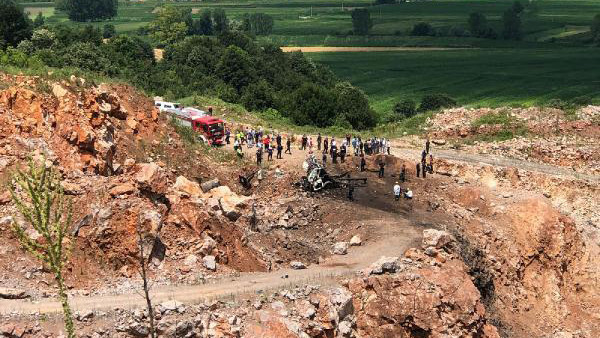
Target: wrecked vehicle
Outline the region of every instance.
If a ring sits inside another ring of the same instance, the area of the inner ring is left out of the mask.
[[[318,163],[314,155],[310,155],[303,164],[303,169],[306,170],[306,176],[303,176],[298,184],[304,190],[314,192],[319,191],[325,188],[342,188],[366,186],[367,178],[352,178],[348,172],[336,175],[330,175],[322,165]]]

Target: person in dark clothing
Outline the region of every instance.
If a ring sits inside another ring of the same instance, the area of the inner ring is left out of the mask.
[[[430,153],[429,160],[428,170],[430,174],[433,174],[433,157]]]
[[[384,170],[385,164],[384,160],[381,160],[379,163],[379,178],[383,178],[384,176]]]
[[[366,164],[366,160],[365,159],[364,154],[361,154],[360,165],[360,171],[363,172],[365,171]]]
[[[331,153],[332,159],[332,163],[337,164],[337,155],[338,157],[337,151],[332,148],[332,155]]]
[[[256,152],[256,157],[257,165],[260,166],[262,162],[262,149],[259,147]]]
[[[358,141],[359,151],[362,156],[364,153],[364,144],[361,138],[359,137]]]
[[[229,128],[227,128],[225,132],[225,138],[226,144],[230,145],[230,136],[231,132]]]
[[[273,147],[269,145],[268,147],[267,145],[268,161],[272,161],[273,160],[272,155],[273,157]]]
[[[280,134],[279,133],[276,137],[276,142],[277,146],[283,145],[282,144],[282,138]]]
[[[317,140],[317,150],[321,150],[321,146],[322,138],[320,133],[318,133]]]
[[[322,152],[322,161],[323,165],[325,165],[327,161],[327,152],[328,151],[324,150]]]
[[[417,162],[416,167],[416,174],[417,178],[420,177],[420,164],[421,163]]]
[[[406,180],[406,166],[407,165],[403,164],[401,169],[400,176],[399,174],[401,182],[404,183]]]
[[[425,146],[425,150],[427,154],[429,153],[430,149],[430,140],[431,139],[427,138]]]
[[[286,154],[290,154],[291,156],[291,137],[288,136],[287,140],[286,141],[286,148],[285,152]]]
[[[346,144],[350,145],[351,141],[351,136],[352,135],[348,134],[346,136]]]
[[[278,144],[277,147],[277,153],[276,158],[278,159],[282,159],[282,154],[283,146],[280,144]]]
[[[350,201],[353,201],[354,199],[353,197],[354,187],[353,185],[349,185],[348,188],[348,192],[347,196]]]
[[[421,156],[422,154],[421,162],[425,162],[427,153],[425,152],[427,151],[423,150]]]
[[[301,150],[305,150],[307,145],[308,139],[306,135],[305,134],[302,136],[301,145]]]
[[[427,168],[425,159],[423,159],[421,163],[422,175],[423,178],[427,178],[426,177]]]
[[[323,148],[325,152],[328,152],[328,148],[329,144],[328,137],[325,137],[324,141],[323,142]]]
[[[341,162],[344,163],[346,154],[346,147],[343,143],[342,146],[340,148],[340,154]]]

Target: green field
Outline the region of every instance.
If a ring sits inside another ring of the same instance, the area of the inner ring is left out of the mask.
[[[406,35],[414,24],[422,21],[430,23],[437,28],[445,29],[453,27],[466,28],[468,14],[475,11],[484,13],[492,25],[497,31],[501,30],[501,15],[510,5],[511,1],[483,0],[476,1],[462,0],[440,0],[373,6],[371,0],[330,1],[314,0],[291,0],[285,1],[255,0],[187,2],[169,2],[150,0],[138,3],[121,1],[118,16],[112,22],[119,32],[131,32],[155,18],[154,9],[161,4],[168,3],[180,7],[194,9],[193,16],[198,18],[202,9],[222,7],[231,19],[238,20],[246,13],[261,12],[271,15],[275,20],[273,35],[278,36],[275,40],[284,43],[297,41],[324,44],[332,37],[348,34],[352,27],[351,23],[350,10],[357,7],[369,7],[374,24],[372,34],[378,36]],[[577,35],[587,30],[593,16],[600,11],[600,1],[584,0],[535,0],[535,9],[528,9],[523,15],[523,25],[527,40],[543,40],[552,35],[559,39],[571,33],[562,34],[565,30]],[[66,15],[56,12],[49,22],[68,22]],[[51,7],[52,3],[35,2],[31,3],[23,2],[24,7]],[[396,45],[396,39],[387,39],[388,45]],[[528,0],[523,0],[522,4],[527,4]],[[98,26],[104,23],[91,23]],[[358,44],[360,41],[349,40]]]
[[[327,65],[339,76],[362,88],[369,96],[374,109],[382,114],[390,111],[395,103],[406,98],[420,99],[423,94],[439,92],[446,93],[458,100],[458,103],[473,106],[528,105],[541,104],[555,98],[570,100],[584,96],[600,104],[600,49],[586,48],[529,48],[527,49],[481,49],[469,50],[360,53],[315,53],[308,54],[313,60]]]

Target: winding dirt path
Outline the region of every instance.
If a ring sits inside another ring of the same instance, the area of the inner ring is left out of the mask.
[[[591,174],[580,173],[567,168],[553,165],[543,164],[521,160],[499,156],[466,153],[453,150],[439,150],[434,148],[434,157],[455,161],[470,163],[488,164],[497,167],[514,167],[518,169],[542,173],[548,175],[578,180],[587,180],[593,182],[600,182],[600,176]],[[392,148],[391,154],[405,158],[414,158],[415,162],[420,159],[422,150],[405,148],[397,149]]]
[[[298,285],[310,283],[324,285],[335,284],[338,277],[349,275],[367,267],[383,255],[392,256],[399,256],[407,249],[415,245],[421,239],[421,230],[411,225],[409,221],[398,218],[397,215],[378,212],[373,212],[373,218],[364,221],[365,224],[370,223],[376,225],[375,230],[367,243],[362,246],[349,248],[347,255],[331,257],[321,264],[308,266],[306,270],[298,270],[286,269],[263,273],[242,273],[239,277],[219,279],[209,284],[186,286],[163,286],[154,288],[151,293],[155,305],[168,300],[176,300],[186,304],[194,303],[202,301],[233,296],[239,296],[262,291],[288,288]],[[116,308],[135,308],[145,306],[145,301],[137,292],[128,294],[91,296],[74,296],[69,299],[74,311],[99,310],[107,311]],[[60,303],[54,299],[45,299],[40,301],[16,300],[0,300],[0,313],[4,314],[57,313],[62,311]]]

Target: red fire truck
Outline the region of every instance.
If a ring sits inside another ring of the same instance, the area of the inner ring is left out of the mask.
[[[177,112],[169,112],[170,116],[175,119],[180,125],[189,127],[196,132],[201,140],[211,145],[222,145],[224,136],[224,121],[218,118],[208,115],[199,117],[194,115]]]

